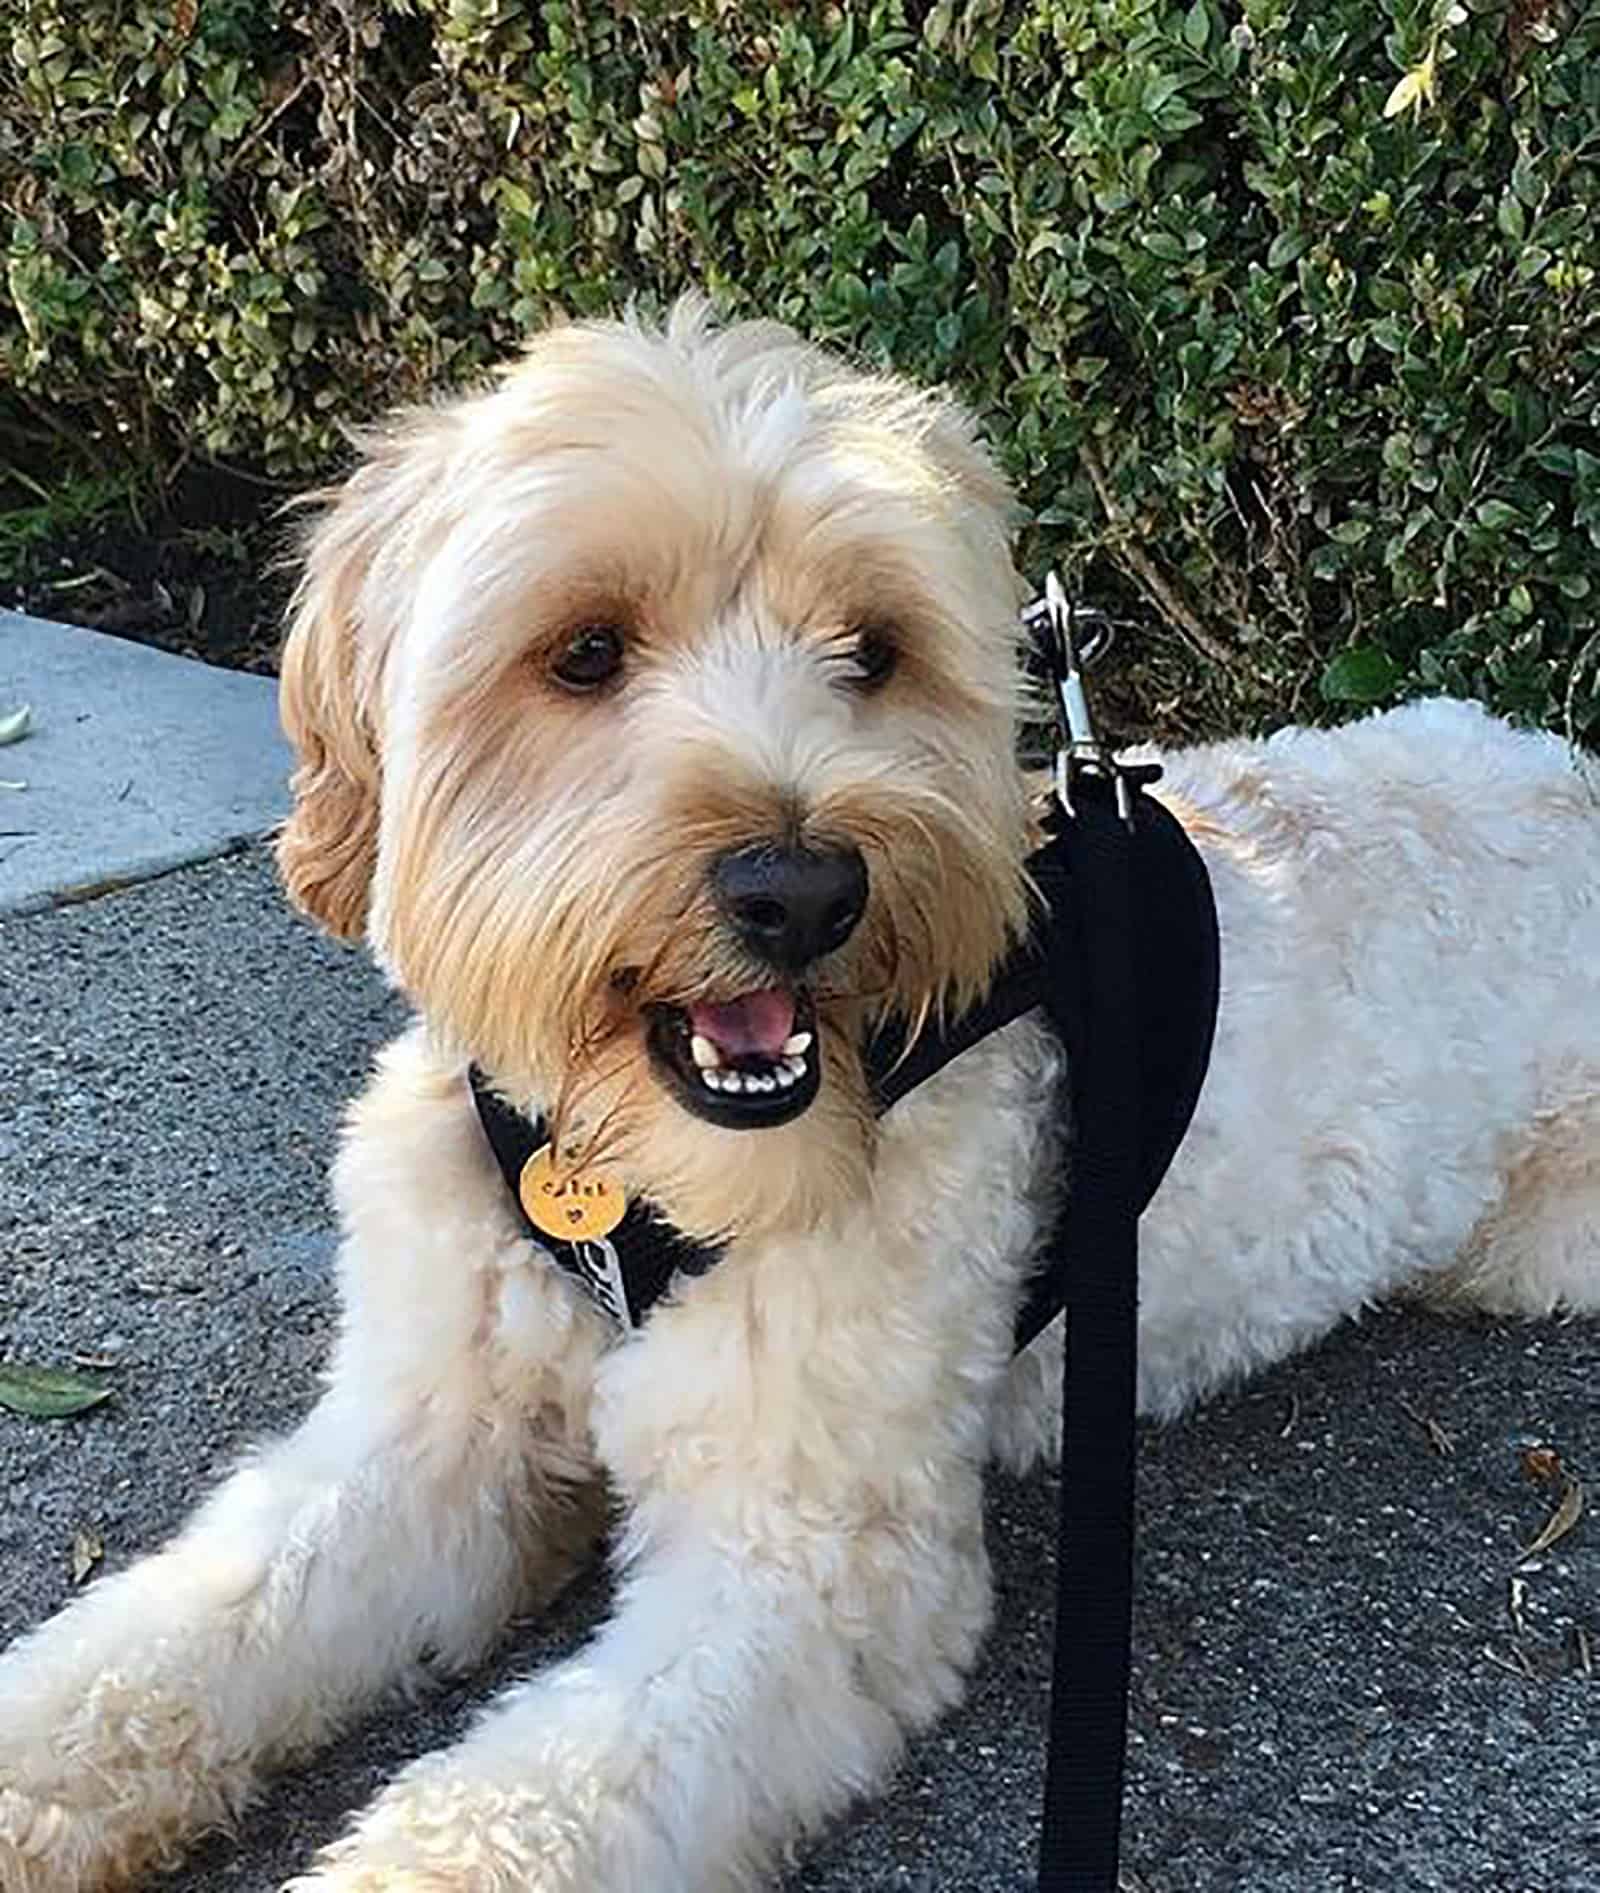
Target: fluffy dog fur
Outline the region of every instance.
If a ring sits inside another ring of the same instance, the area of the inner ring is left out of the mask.
[[[439,1663],[466,1663],[590,1549],[609,1492],[622,1509],[616,1616],[584,1652],[508,1692],[459,1746],[410,1767],[294,1885],[302,1893],[712,1893],[757,1883],[794,1839],[883,1777],[905,1736],[955,1700],[990,1610],[979,1479],[991,1453],[1022,1465],[1054,1445],[1052,1339],[1010,1362],[1011,1314],[1058,1177],[1055,1045],[1029,1020],[988,1041],[873,1124],[855,1051],[867,1020],[891,1006],[918,1017],[978,994],[1025,913],[1028,787],[1011,759],[1019,698],[1005,491],[962,416],[945,402],[849,371],[767,324],[717,330],[692,306],[657,333],[629,322],[552,330],[491,390],[383,432],[315,528],[282,676],[285,719],[302,758],[279,858],[292,896],[333,931],[366,940],[419,1012],[351,1113],[336,1167],[344,1319],[323,1402],[295,1435],[260,1448],[165,1550],[95,1588],[0,1663],[0,1889],[73,1893],[123,1882],[242,1808],[265,1770],[309,1752],[368,1700]],[[1428,703],[1330,735],[1297,732],[1168,758],[1163,793],[1209,859],[1225,938],[1221,1034],[1197,1121],[1143,1231],[1143,1407],[1165,1415],[1396,1291],[1531,1315],[1600,1303],[1600,816],[1571,753],[1459,704]],[[775,835],[860,850],[871,894],[856,934],[811,973],[825,1073],[817,1103],[781,1129],[715,1129],[673,1099],[644,1051],[648,1007],[716,1002],[769,981],[720,919],[706,876],[721,851]],[[521,1235],[463,1085],[467,1058],[693,1233],[730,1235],[728,1254],[623,1342]],[[553,675],[577,631],[603,622],[627,641],[620,680],[577,696]],[[860,670],[864,626],[900,660],[875,690]]]

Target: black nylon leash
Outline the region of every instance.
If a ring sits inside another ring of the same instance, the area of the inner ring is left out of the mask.
[[[1050,1012],[1068,1048],[1072,1113],[1068,1203],[1054,1230],[1042,1274],[1066,1285],[1056,1608],[1049,1736],[1039,1858],[1039,1893],[1115,1893],[1118,1876],[1132,1609],[1137,1297],[1136,1193],[1141,1124],[1130,858],[1135,840],[1102,784],[1082,789],[1068,832],[1079,898],[1061,928],[1066,950],[1077,954],[1083,1004],[1068,1014]]]
[[[1052,953],[1076,965],[1077,981],[1052,978],[1044,1005],[1067,1049],[1072,1118],[1067,1206],[1051,1233],[1041,1277],[1062,1288],[1065,1306],[1057,1596],[1049,1737],[1038,1873],[1039,1893],[1117,1893],[1131,1644],[1136,1446],[1138,1222],[1187,1131],[1209,1061],[1220,985],[1220,948],[1214,903],[1205,866],[1175,818],[1143,793],[1160,769],[1117,764],[1096,738],[1084,693],[1074,612],[1053,572],[1041,605],[1031,613],[1057,694],[1062,724],[1055,785],[1074,897],[1057,926]],[[1180,940],[1179,978],[1149,960],[1152,935]],[[1182,993],[1188,1012],[1173,1013],[1174,993]]]

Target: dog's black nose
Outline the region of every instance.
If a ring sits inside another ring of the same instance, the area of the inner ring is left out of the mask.
[[[711,881],[716,899],[744,945],[759,958],[782,971],[795,973],[842,945],[859,922],[867,901],[868,881],[864,860],[854,848],[811,849],[759,842],[721,855],[712,866]]]

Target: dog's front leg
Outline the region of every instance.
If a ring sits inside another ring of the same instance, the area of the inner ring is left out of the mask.
[[[601,1374],[608,1393],[597,1434],[633,1510],[623,1544],[626,1575],[616,1616],[585,1653],[502,1698],[464,1743],[408,1769],[293,1893],[704,1893],[751,1886],[787,1845],[883,1778],[907,1732],[953,1703],[988,1619],[990,1583],[981,1527],[977,1402],[940,1413],[935,1402],[963,1391],[946,1358],[886,1359],[887,1334],[823,1337],[796,1358],[776,1338],[763,1361],[753,1313],[695,1330],[690,1308],[658,1316],[662,1332],[621,1350]]]
[[[706,1520],[645,1553],[625,1589],[619,1614],[588,1652],[504,1697],[463,1744],[408,1769],[294,1893],[703,1893],[750,1886],[785,1845],[878,1783],[897,1754],[903,1731],[953,1702],[988,1615],[988,1587],[973,1482],[939,1523],[823,1519],[800,1507],[769,1506],[753,1532]]]
[[[337,1386],[299,1433],[267,1450],[226,1484],[170,1547],[100,1585],[0,1661],[0,1893],[88,1893],[165,1859],[198,1827],[230,1820],[266,1768],[313,1747],[360,1705],[425,1662],[453,1668],[481,1650],[509,1614],[585,1542],[597,1520],[583,1490],[562,1491],[539,1465],[539,1443],[483,1409],[446,1410],[447,1389],[379,1412]],[[571,1465],[571,1450],[555,1447],[557,1462]]]
[[[0,1893],[90,1893],[170,1857],[197,1828],[230,1820],[267,1767],[310,1749],[377,1693],[427,1665],[458,1666],[490,1642],[511,1610],[550,1588],[587,1546],[599,1519],[585,1428],[593,1344],[565,1289],[527,1263],[526,1245],[482,1212],[483,1191],[441,1188],[452,1163],[481,1165],[464,1096],[422,1109],[401,1048],[358,1119],[341,1167],[349,1236],[342,1257],[345,1323],[327,1395],[297,1432],[256,1452],[165,1550],[108,1579],[0,1659]],[[396,1147],[407,1124],[428,1147],[432,1168]]]

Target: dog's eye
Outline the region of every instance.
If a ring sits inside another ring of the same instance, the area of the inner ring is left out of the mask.
[[[605,623],[583,625],[572,634],[552,663],[552,672],[559,683],[569,690],[582,693],[597,690],[612,680],[621,670],[624,650],[623,633],[617,626]]]
[[[884,625],[865,625],[858,630],[851,655],[849,681],[852,688],[868,694],[882,687],[894,671],[898,660],[898,652],[892,632]]]

